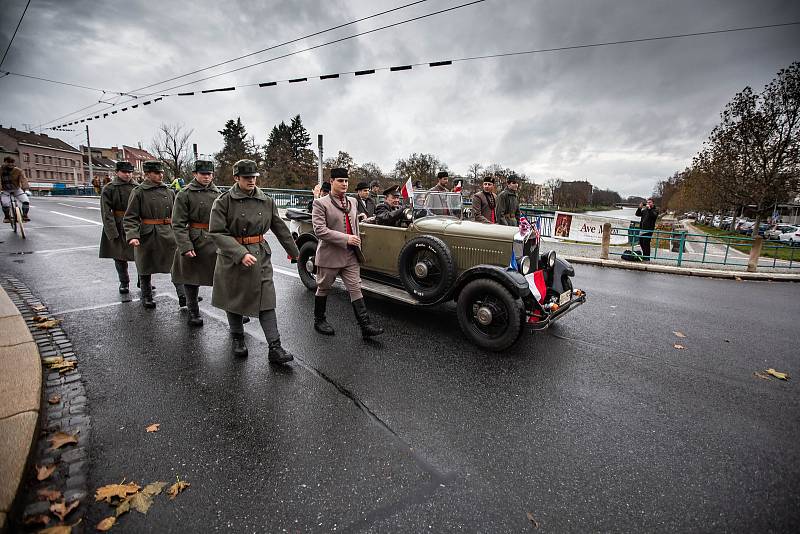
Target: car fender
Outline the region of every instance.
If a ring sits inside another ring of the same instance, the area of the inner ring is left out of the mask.
[[[550,288],[558,294],[565,292],[568,289],[564,287],[564,282],[565,278],[573,277],[575,273],[573,266],[567,261],[557,256],[552,272],[547,272],[545,278],[548,288]]]
[[[305,233],[298,236],[295,242],[298,249],[304,245],[305,243],[310,241],[318,244],[318,238],[312,233]]]
[[[473,280],[480,278],[488,278],[496,281],[504,286],[513,295],[527,301],[531,300],[533,296],[527,281],[522,274],[516,271],[511,271],[495,265],[482,264],[473,267],[463,272],[456,281],[450,293],[446,298],[457,300],[460,293],[465,286]]]

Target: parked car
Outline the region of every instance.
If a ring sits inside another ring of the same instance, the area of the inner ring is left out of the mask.
[[[729,230],[733,221],[733,217],[729,216],[728,217],[724,217],[721,221],[719,227],[724,230]]]
[[[793,246],[800,245],[800,227],[796,226],[791,226],[792,229],[784,233],[780,234],[779,239],[781,242],[785,242]]]
[[[769,240],[779,240],[781,234],[785,233],[789,233],[793,232],[796,226],[785,224],[778,224],[773,226],[765,232],[765,238]]]
[[[525,327],[540,331],[587,300],[585,292],[573,288],[574,268],[565,260],[557,257],[555,251],[541,252],[539,234],[533,231],[523,235],[514,227],[478,223],[464,219],[461,193],[414,193],[413,207],[405,208],[402,227],[396,227],[360,222],[361,248],[364,258],[361,268],[364,289],[407,304],[427,306],[455,300],[458,322],[465,336],[478,346],[493,351],[501,351],[515,343]],[[309,290],[316,289],[314,258],[318,242],[311,223],[311,214],[304,210],[289,209],[286,214],[300,254],[296,261],[300,279]]]
[[[715,215],[712,220],[711,225],[714,227],[719,228],[721,221],[721,216],[719,215]]]

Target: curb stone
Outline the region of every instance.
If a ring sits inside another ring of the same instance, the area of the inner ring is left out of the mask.
[[[51,513],[49,525],[34,525],[40,528],[54,526],[59,524],[74,525],[85,515],[87,507],[91,419],[88,414],[87,397],[79,370],[73,370],[62,374],[44,367],[43,360],[40,378],[43,382],[43,395],[40,401],[38,425],[34,429],[33,443],[28,458],[29,463],[20,482],[15,504],[7,517],[7,528],[11,531],[31,530],[24,520],[39,515],[48,515],[50,504],[36,493],[42,489],[53,489],[61,492],[66,504],[79,500],[81,504],[62,521]],[[36,315],[49,318],[54,318],[47,307],[31,293],[24,284],[14,278],[7,278],[0,281],[21,313],[37,347],[41,359],[54,356],[61,356],[68,361],[78,361],[71,343],[60,325],[46,330],[38,329],[32,318]],[[66,445],[51,451],[49,437],[58,430],[77,435],[78,443]],[[50,477],[43,481],[37,481],[36,465],[57,467]],[[71,529],[73,533],[80,534],[86,529],[81,521]],[[47,401],[55,395],[60,397],[54,405]]]

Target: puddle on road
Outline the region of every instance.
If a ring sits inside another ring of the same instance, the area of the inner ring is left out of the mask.
[[[25,263],[25,260],[12,260],[12,262],[21,264]]]

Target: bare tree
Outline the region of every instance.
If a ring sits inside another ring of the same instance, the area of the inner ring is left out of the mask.
[[[173,178],[181,176],[188,168],[191,161],[189,139],[194,130],[186,130],[182,124],[170,124],[162,123],[159,128],[157,133],[152,142],[152,150],[157,156],[166,166],[166,173],[168,178]]]
[[[484,168],[481,164],[476,162],[468,166],[468,173],[473,183],[477,184],[480,176],[480,171]]]

